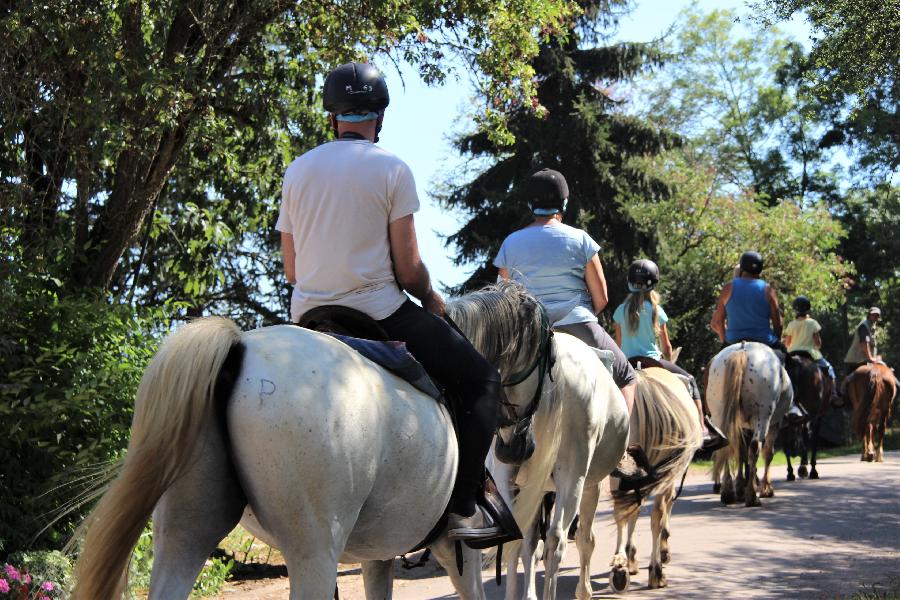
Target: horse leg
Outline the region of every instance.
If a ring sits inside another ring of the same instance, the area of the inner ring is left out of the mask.
[[[802,478],[808,478],[808,471],[807,467],[808,463],[808,451],[810,444],[809,428],[805,424],[801,426],[801,432],[803,443],[803,448],[801,456],[801,463],[798,469],[798,476]]]
[[[154,529],[153,541],[154,556],[148,600],[170,600],[188,597],[205,562],[218,543],[238,524],[246,503],[246,499],[228,458],[228,451],[217,428],[207,427],[204,440],[197,440],[197,453],[186,473],[166,491],[155,508],[153,517]]]
[[[759,440],[754,438],[749,442],[746,454],[746,465],[747,475],[744,488],[745,490],[744,496],[745,506],[750,507],[761,505],[757,490],[757,469],[756,464],[759,456],[760,446]]]
[[[636,522],[637,511],[631,516],[621,515],[621,508],[615,507],[615,518],[617,530],[617,538],[616,551],[610,564],[609,585],[614,592],[619,593],[627,591],[630,581],[630,572],[628,556],[630,551],[634,552],[631,542]],[[623,534],[626,526],[628,530],[627,536]]]
[[[523,565],[523,575],[525,586],[523,598],[530,600],[536,600],[537,596],[536,591],[536,578],[535,578],[537,558],[537,547],[540,536],[538,519],[535,519],[530,529],[523,534],[523,538],[521,546],[520,555]],[[507,576],[518,577],[514,568]]]
[[[581,518],[576,535],[576,543],[579,553],[579,579],[576,589],[576,600],[589,600],[592,596],[592,590],[590,580],[590,562],[595,546],[595,537],[592,530],[593,518],[596,512],[600,494],[600,482],[595,483],[587,482],[583,490],[579,510]]]
[[[385,561],[362,561],[361,568],[366,597],[367,600],[390,600],[392,597],[392,589],[394,574],[394,560],[389,560]]]
[[[463,560],[463,570],[461,575],[457,569],[455,544],[445,536],[443,536],[430,546],[433,555],[441,566],[446,570],[461,600],[485,600],[485,593],[481,578],[482,574],[482,562],[481,551],[473,549],[464,543],[461,544]]]
[[[720,500],[725,505],[731,504],[737,502],[735,483],[732,477],[731,470],[727,456],[723,460],[723,476],[721,486]]]
[[[884,462],[883,453],[883,442],[885,431],[885,420],[880,421],[877,426],[877,441],[873,439],[874,455],[874,462]]]
[[[568,543],[568,530],[575,516],[582,494],[588,465],[586,456],[581,461],[573,462],[566,461],[561,463],[581,467],[574,470],[556,468],[553,476],[557,489],[556,501],[547,533],[544,554],[544,588],[543,599],[551,600],[556,597],[557,582],[559,566]]]
[[[822,418],[817,418],[812,424],[810,438],[811,436],[810,445],[810,458],[811,470],[809,475],[809,479],[819,479],[819,475],[816,468],[817,460],[817,448],[819,437],[819,433],[822,423]]]
[[[751,476],[748,454],[750,431],[743,431],[741,435],[743,439],[739,451],[739,455],[737,472],[734,484],[735,492],[735,499],[738,503],[746,501],[746,492],[747,482]]]
[[[785,451],[786,462],[787,468],[787,476],[786,481],[795,481],[796,478],[793,472],[791,461],[791,457],[789,452]]]
[[[770,472],[770,468],[774,455],[774,448],[777,435],[777,430],[773,429],[767,433],[763,449],[764,461],[764,473],[760,488],[760,497],[769,498],[774,497],[774,490],[771,481]]]
[[[670,489],[657,494],[651,516],[651,531],[652,543],[651,558],[649,567],[648,586],[651,589],[666,587],[667,583],[663,567],[662,548],[665,527],[663,522],[666,518],[667,504],[670,497],[674,496],[674,490]],[[667,529],[664,536],[668,537]]]
[[[873,462],[875,458],[874,446],[875,438],[875,427],[873,423],[868,423],[866,427],[866,434],[864,438],[864,442],[865,462]]]

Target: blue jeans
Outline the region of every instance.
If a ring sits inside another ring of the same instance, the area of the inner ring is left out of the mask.
[[[836,379],[836,375],[832,365],[823,357],[816,361],[818,365],[826,370],[833,383]]]

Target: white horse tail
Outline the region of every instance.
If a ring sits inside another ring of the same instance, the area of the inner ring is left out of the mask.
[[[121,597],[126,583],[130,554],[159,499],[188,466],[197,440],[205,427],[216,423],[210,419],[216,382],[230,352],[239,342],[241,332],[232,321],[222,318],[196,319],[166,339],[143,375],[137,394],[130,442],[119,473],[81,528],[87,528],[84,545],[75,569],[76,585],[73,600],[107,600]]]
[[[637,437],[630,440],[641,445],[659,477],[655,482],[640,489],[640,494],[624,493],[613,493],[616,521],[625,521],[640,508],[643,499],[669,487],[674,486],[689,466],[696,450],[702,443],[702,437],[694,403],[688,399],[682,400],[671,387],[672,382],[667,380],[668,372],[657,369],[636,370],[636,384],[634,404],[634,418],[638,425]],[[686,389],[680,380],[675,383],[686,394]]]
[[[747,368],[748,358],[746,351],[742,349],[732,352],[726,359],[722,394],[723,412],[722,423],[719,424],[730,443],[728,447],[717,452],[715,459],[717,463],[721,460],[730,461],[737,464],[740,459],[740,453],[744,445],[744,439],[741,419],[742,401],[741,394],[743,378]]]

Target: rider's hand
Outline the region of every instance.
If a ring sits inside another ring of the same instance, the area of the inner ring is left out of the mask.
[[[445,313],[445,303],[442,297],[438,293],[431,289],[422,302],[423,308],[432,313],[440,317],[443,317]]]

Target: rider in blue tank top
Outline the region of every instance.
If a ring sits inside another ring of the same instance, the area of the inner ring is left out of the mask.
[[[725,339],[729,343],[733,343],[743,340],[750,340],[762,342],[770,345],[778,341],[778,337],[770,326],[771,310],[767,283],[761,279],[735,278],[731,283],[731,293],[725,307],[727,317]]]

